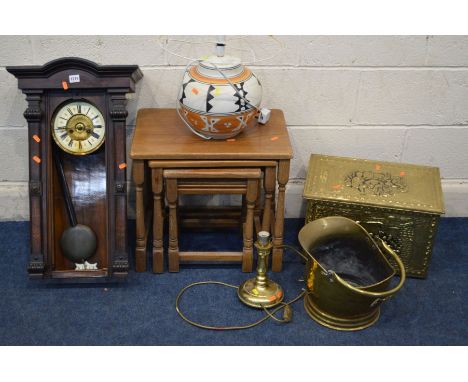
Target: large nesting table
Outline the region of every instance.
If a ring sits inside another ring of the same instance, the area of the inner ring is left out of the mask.
[[[222,168],[261,168],[263,173],[263,197],[258,199],[255,222],[256,231],[265,230],[271,232],[273,238],[272,271],[281,271],[283,251],[280,247],[283,243],[285,196],[285,190],[289,177],[290,162],[292,150],[282,110],[273,109],[268,124],[247,129],[233,139],[223,140],[204,140],[193,134],[181,121],[175,109],[158,109],[148,108],[138,110],[137,120],[130,155],[133,160],[133,178],[136,188],[136,271],[146,271],[148,235],[151,217],[153,217],[153,236],[152,249],[153,271],[157,273],[163,272],[164,266],[163,234],[164,196],[163,173],[165,169]]]

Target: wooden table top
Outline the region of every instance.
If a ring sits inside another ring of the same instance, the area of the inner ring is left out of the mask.
[[[223,159],[239,160],[250,159],[271,159],[276,160],[292,158],[292,150],[282,110],[273,109],[270,120],[266,125],[259,125],[254,128],[247,128],[242,133],[230,140],[204,140],[191,132],[180,119],[175,109],[164,109],[148,108],[138,110],[137,120],[130,153],[131,159]]]

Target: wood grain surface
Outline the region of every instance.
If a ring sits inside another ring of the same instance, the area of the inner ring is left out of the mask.
[[[272,110],[271,119],[266,125],[259,125],[254,128],[247,129],[233,139],[223,140],[204,140],[192,133],[182,122],[175,109],[140,109],[137,116],[137,124],[130,153],[131,158],[148,160],[155,159],[218,159],[222,160],[237,159],[246,159],[250,160],[261,159],[292,159],[292,151],[283,112],[276,109]]]

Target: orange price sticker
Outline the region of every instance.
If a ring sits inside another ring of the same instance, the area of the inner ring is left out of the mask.
[[[127,165],[126,163],[122,163],[118,165],[119,169],[124,169],[128,166]]]
[[[31,137],[38,143],[41,141],[41,140],[38,135],[35,134]]]
[[[277,136],[275,136],[270,139],[271,141],[275,141],[279,139],[279,137]]]
[[[400,172],[400,177],[403,177],[407,174],[403,171]]]
[[[64,90],[68,90],[68,83],[66,81],[62,81],[62,86]]]
[[[41,162],[41,158],[37,156],[33,156],[32,159],[32,160],[38,164],[42,163]]]
[[[376,164],[375,166],[375,170],[380,171],[382,167],[381,164]]]
[[[192,88],[192,90],[191,90],[193,94],[197,95],[199,92],[200,91],[196,88]]]

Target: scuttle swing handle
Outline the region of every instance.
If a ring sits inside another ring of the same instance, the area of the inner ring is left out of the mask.
[[[334,272],[332,274],[337,282],[341,284],[346,288],[354,292],[364,296],[375,298],[385,298],[391,296],[401,289],[406,279],[406,271],[403,263],[397,254],[393,250],[384,240],[380,239],[384,248],[393,258],[397,264],[400,272],[400,280],[398,284],[393,288],[389,290],[382,292],[377,292],[367,291],[356,287],[347,282]],[[282,248],[289,249],[298,254],[303,260],[308,261],[308,257],[303,253],[294,247],[286,244],[281,245],[277,248]],[[310,257],[313,261],[313,257],[309,254]]]
[[[397,264],[400,272],[400,280],[398,284],[393,288],[389,290],[382,292],[377,292],[367,291],[356,287],[352,285],[343,279],[338,275],[334,272],[333,274],[337,282],[338,282],[348,289],[354,292],[363,296],[371,297],[376,298],[383,298],[391,296],[401,289],[406,279],[406,273],[404,265],[400,258],[391,248],[384,240],[380,239],[385,250],[390,254]]]
[[[290,245],[286,244],[283,244],[278,246],[275,248],[280,248],[287,249],[291,250],[300,256],[303,260],[307,262],[309,260],[307,256],[296,248]]]

